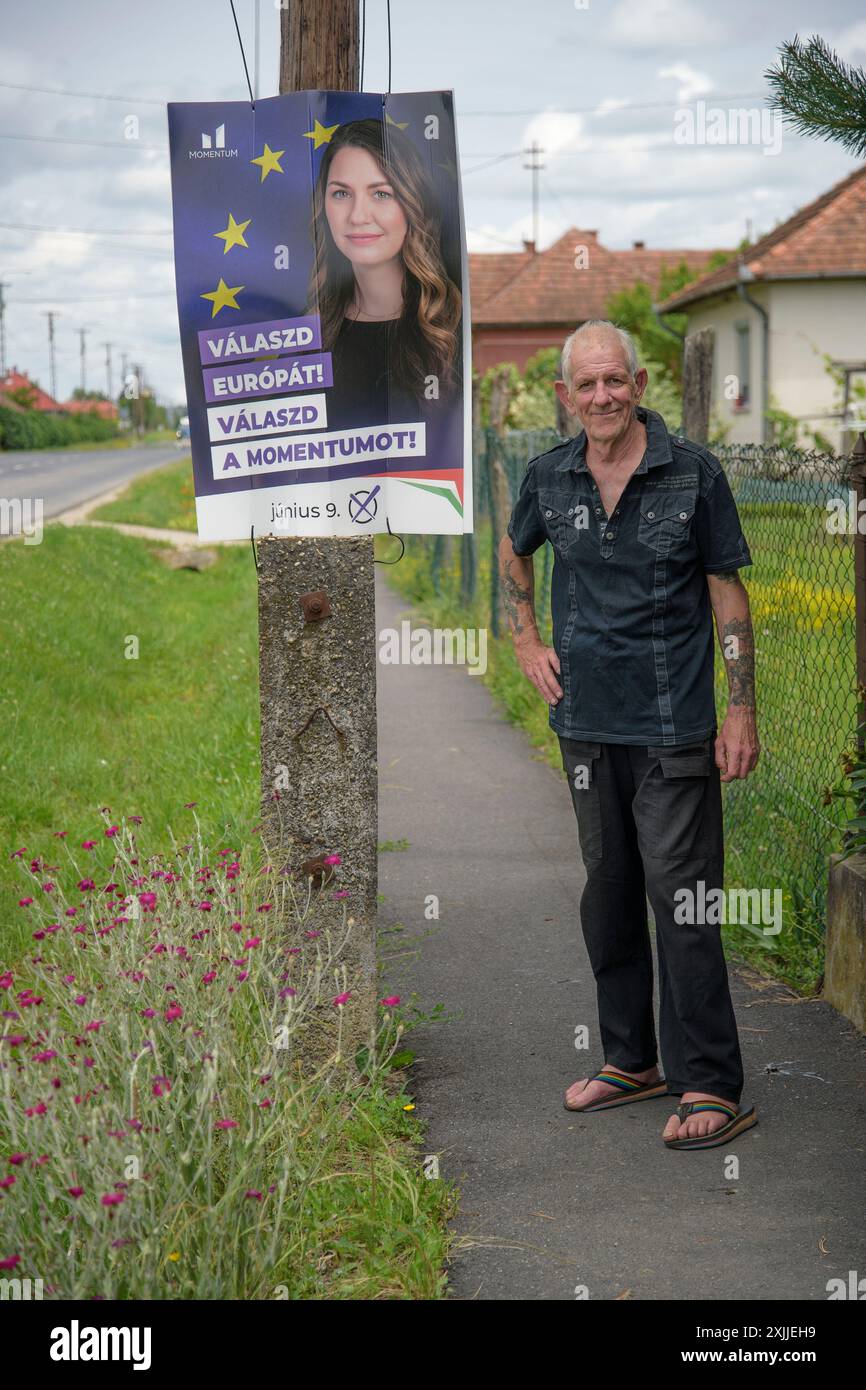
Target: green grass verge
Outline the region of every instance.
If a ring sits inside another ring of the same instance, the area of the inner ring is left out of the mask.
[[[258,730],[256,585],[251,556],[242,547],[222,547],[217,563],[206,571],[169,570],[153,556],[157,547],[109,530],[48,525],[39,547],[13,542],[0,546],[0,610],[6,650],[16,658],[7,662],[0,694],[0,838],[10,852],[45,832],[68,830],[70,842],[92,837],[99,807],[144,816],[148,824],[173,825],[181,837],[192,816],[183,804],[194,801],[207,838],[215,841],[229,825],[238,837],[258,816]],[[6,857],[0,889],[3,954],[18,954],[16,897]]]
[[[190,456],[186,454],[177,460],[134,479],[114,501],[105,504],[91,513],[92,519],[195,532],[197,528],[193,477]]]

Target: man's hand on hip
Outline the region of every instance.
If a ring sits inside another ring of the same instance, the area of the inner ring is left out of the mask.
[[[513,642],[518,662],[523,673],[539,691],[549,706],[558,703],[564,696],[557,679],[561,671],[560,660],[554,648],[546,646],[537,635]]]

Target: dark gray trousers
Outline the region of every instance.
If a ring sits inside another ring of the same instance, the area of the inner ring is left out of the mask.
[[[663,1072],[672,1095],[698,1090],[739,1103],[743,1086],[742,1062],[719,925],[701,921],[704,896],[723,885],[724,852],[720,774],[712,753],[713,739],[685,747],[633,746],[559,738],[575,811],[587,882],[580,903],[582,930],[597,988],[600,1034],[605,1062],[627,1072],[645,1071],[659,1060],[653,1013],[653,964],[646,906],[648,896],[655,920],[659,976],[659,1038]]]

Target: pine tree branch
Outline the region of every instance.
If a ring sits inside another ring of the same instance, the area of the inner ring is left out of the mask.
[[[787,123],[800,134],[839,142],[858,158],[866,155],[866,71],[843,62],[820,36],[814,36],[805,43],[797,35],[793,40],[782,44],[779,65],[766,71],[765,76],[773,93],[774,105],[780,108]]]

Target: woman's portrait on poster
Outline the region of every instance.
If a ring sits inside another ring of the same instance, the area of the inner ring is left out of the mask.
[[[445,411],[460,399],[462,354],[462,295],[445,266],[442,244],[442,219],[432,181],[410,139],[398,128],[370,118],[344,123],[335,131],[321,160],[313,194],[312,233],[314,260],[309,283],[307,312],[320,314],[323,350],[332,352],[333,386],[326,395],[330,429],[419,420],[435,405]]]

